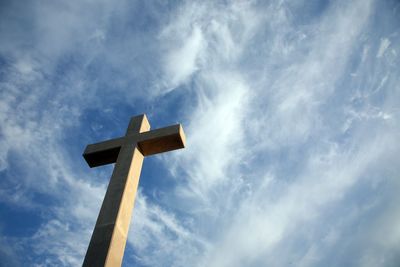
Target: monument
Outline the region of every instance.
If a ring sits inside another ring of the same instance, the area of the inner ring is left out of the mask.
[[[127,131],[125,136],[94,144],[88,145],[85,150],[83,156],[90,167],[95,167],[115,162],[115,166],[96,223],[85,258],[83,264],[84,267],[96,267],[103,266],[112,267],[121,266],[127,238],[128,232],[142,165],[144,157],[155,154],[182,148],[185,146],[185,138],[182,126],[179,124],[150,131],[150,124],[144,114],[131,118]]]

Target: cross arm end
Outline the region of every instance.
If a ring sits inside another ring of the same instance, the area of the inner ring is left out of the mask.
[[[114,139],[98,143],[88,145],[84,151],[83,156],[88,164],[91,168],[116,162],[119,152],[123,142],[123,137]]]
[[[183,128],[179,123],[175,125],[171,126],[143,133],[142,132],[143,137],[142,141],[139,141],[138,144],[139,148],[144,156],[148,156],[151,155],[165,152],[178,149],[185,148],[186,140]]]

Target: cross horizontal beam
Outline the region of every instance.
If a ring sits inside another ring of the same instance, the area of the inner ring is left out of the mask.
[[[128,134],[126,136],[88,145],[84,151],[83,156],[91,168],[116,162],[119,153],[122,146],[127,143],[136,143],[140,152],[145,156],[156,154],[178,149],[185,147],[185,136],[182,128],[180,124],[174,125],[149,131],[140,133]]]

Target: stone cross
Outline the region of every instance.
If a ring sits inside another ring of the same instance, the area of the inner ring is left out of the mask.
[[[110,267],[121,266],[127,238],[130,221],[144,156],[146,156],[182,148],[185,146],[185,138],[183,130],[180,124],[175,125],[150,131],[150,124],[144,114],[131,118],[127,131],[125,136],[94,144],[88,145],[85,150],[83,156],[90,167],[95,167],[115,162],[115,166],[96,223],[85,258],[83,264],[84,267],[92,267],[105,266]]]

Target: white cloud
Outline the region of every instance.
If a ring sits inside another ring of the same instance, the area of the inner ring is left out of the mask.
[[[166,57],[165,70],[167,74],[166,80],[169,85],[170,89],[168,90],[173,90],[175,87],[188,80],[189,77],[198,69],[197,65],[198,55],[203,45],[203,38],[201,28],[194,26],[191,33],[181,46],[177,50],[173,50],[168,53]]]
[[[290,259],[290,255],[295,255],[295,251],[288,251],[289,255],[285,255],[273,249],[282,242],[289,246],[304,229],[306,225],[315,223],[316,227],[320,227],[318,223],[334,203],[341,202],[355,184],[366,175],[365,170],[385,154],[394,137],[390,135],[368,141],[368,145],[352,151],[337,151],[326,157],[322,151],[322,155],[313,155],[309,164],[304,172],[299,174],[297,179],[293,182],[273,201],[268,197],[268,193],[278,189],[276,185],[269,183],[269,188],[260,187],[247,201],[239,204],[238,211],[232,219],[232,224],[228,229],[221,243],[216,243],[212,249],[211,257],[206,259],[204,263],[210,266],[252,266],[252,262],[261,257],[269,256],[263,260],[265,264],[283,264]],[[299,263],[303,266],[315,266],[309,262],[310,250]],[[325,157],[323,161],[315,161],[318,156]],[[345,218],[353,214],[341,214]],[[338,238],[334,238],[332,242],[338,242]],[[319,251],[318,255],[323,255],[324,251]]]
[[[387,49],[390,45],[390,43],[391,43],[389,39],[385,38],[383,38],[380,43],[378,51],[376,56],[377,58],[381,58]]]
[[[204,36],[209,45],[203,51],[205,60],[195,79],[197,92],[200,100],[192,113],[188,130],[188,149],[178,156],[185,169],[180,175],[188,175],[188,184],[179,187],[179,193],[197,209],[191,209],[200,223],[208,220],[214,222],[208,231],[202,228],[214,241],[204,258],[200,262],[200,266],[254,266],[262,258],[276,256],[282,243],[292,245],[289,235],[293,234],[293,239],[300,238],[296,233],[293,223],[305,228],[312,224],[319,228],[318,222],[326,216],[325,207],[332,205],[339,205],[345,196],[352,195],[351,189],[365,174],[366,169],[383,155],[391,142],[382,144],[372,136],[355,141],[359,136],[355,136],[354,150],[346,147],[350,144],[334,140],[341,130],[330,124],[337,118],[323,110],[343,89],[335,86],[346,75],[345,70],[355,49],[360,43],[360,36],[368,24],[372,3],[359,2],[332,4],[317,23],[316,33],[299,34],[300,42],[286,43],[286,47],[281,47],[283,38],[279,34],[298,30],[295,25],[291,25],[287,13],[280,11],[274,24],[283,28],[276,28],[277,42],[273,44],[278,56],[265,52],[265,72],[254,70],[259,76],[247,76],[251,67],[241,65],[246,49],[252,49],[247,42],[237,43],[234,49],[241,52],[232,57],[223,52],[214,54],[212,48],[219,45],[228,51],[233,48],[231,40],[238,33],[223,24],[210,23],[221,32],[220,39],[211,39],[209,34]],[[305,152],[297,155],[300,165],[310,161],[310,165],[300,166],[292,172],[285,172],[288,177],[281,176],[277,170],[280,164],[276,159],[267,160],[270,166],[251,165],[263,173],[272,172],[275,183],[268,188],[257,188],[262,181],[250,180],[242,184],[234,177],[243,176],[247,178],[260,179],[252,174],[246,175],[246,164],[235,169],[236,159],[244,162],[276,156],[277,151],[297,150]],[[309,248],[304,255],[295,247],[288,253],[297,254],[302,266],[314,266],[327,257],[326,251],[317,249],[312,243],[318,241],[311,239]],[[362,118],[361,123],[370,123],[369,118],[388,120],[388,114],[380,108],[370,106],[367,111],[371,115]],[[234,91],[226,82],[238,77],[245,85]],[[252,192],[244,203],[241,194],[244,186],[249,186]],[[272,259],[271,264],[284,266],[289,263],[281,253],[282,259]],[[331,247],[344,237],[337,234],[335,238],[329,238]],[[229,86],[213,87],[217,80]],[[226,79],[222,68],[232,70]],[[262,32],[261,26],[256,25],[253,32]],[[363,62],[368,56],[368,48],[363,53]],[[308,51],[300,56],[293,54],[297,51]],[[217,180],[226,182],[229,187],[216,183]],[[207,139],[220,134],[221,139]],[[356,115],[361,117],[363,111],[357,110]],[[272,68],[278,62],[284,65]],[[244,124],[251,129],[242,130]],[[226,17],[222,11],[220,17]],[[286,51],[279,54],[279,49]],[[224,165],[232,168],[223,169]],[[343,119],[340,112],[337,116]],[[359,127],[358,123],[351,128]]]
[[[156,204],[151,202],[139,192],[135,202],[135,206],[132,225],[129,233],[128,242],[132,244],[135,250],[136,257],[146,266],[165,266],[166,264],[172,266],[186,266],[192,259],[196,258],[207,245],[203,240],[189,229],[190,223],[177,219],[174,214],[168,212]]]
[[[211,71],[222,69],[230,70],[230,66],[238,57],[246,45],[246,42],[252,38],[262,20],[261,14],[252,8],[250,3],[234,3],[226,7],[222,10],[218,9],[218,4],[214,4],[206,2],[201,4],[197,3],[189,3],[178,9],[172,21],[164,27],[160,34],[160,40],[163,44],[162,47],[165,52],[164,59],[164,75],[162,83],[157,82],[159,89],[164,93],[169,92],[187,81],[194,74],[198,71],[210,70]]]

